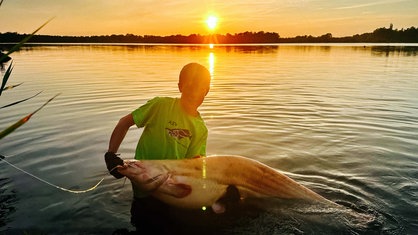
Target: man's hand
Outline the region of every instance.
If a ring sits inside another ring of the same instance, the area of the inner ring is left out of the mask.
[[[111,175],[112,175],[116,178],[119,179],[125,176],[120,173],[118,172],[116,167],[119,165],[123,166],[123,160],[117,156],[118,155],[112,152],[107,152],[104,156],[107,168]]]

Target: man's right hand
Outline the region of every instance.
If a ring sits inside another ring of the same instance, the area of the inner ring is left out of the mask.
[[[109,172],[112,175],[116,178],[119,179],[123,177],[125,176],[118,172],[116,167],[119,165],[123,166],[124,163],[123,160],[114,153],[112,152],[107,152],[104,157],[105,159],[106,165]]]

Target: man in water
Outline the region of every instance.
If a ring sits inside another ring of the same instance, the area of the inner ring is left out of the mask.
[[[145,128],[137,145],[135,159],[139,160],[176,159],[180,159],[206,156],[206,145],[208,132],[206,126],[197,109],[203,102],[205,97],[209,91],[211,77],[209,71],[203,66],[197,63],[191,63],[184,66],[180,72],[179,79],[178,88],[181,94],[181,98],[160,97],[156,97],[150,100],[144,105],[135,110],[131,113],[121,118],[114,129],[109,142],[109,147],[105,157],[107,167],[111,174],[117,178],[124,177],[114,168],[118,165],[123,165],[123,160],[117,156],[117,152],[129,128],[135,124],[139,128]],[[170,224],[170,207],[132,185],[133,189],[134,197],[131,209],[131,223],[141,231],[159,234],[158,229],[163,229],[165,225]]]

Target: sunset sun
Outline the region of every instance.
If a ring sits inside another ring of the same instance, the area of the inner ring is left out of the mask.
[[[218,20],[219,19],[215,16],[212,15],[208,17],[206,21],[207,26],[209,30],[213,30],[215,29],[217,25]]]

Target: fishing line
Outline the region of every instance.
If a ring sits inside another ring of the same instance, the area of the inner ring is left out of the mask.
[[[59,186],[49,182],[34,175],[18,167],[7,161],[6,161],[4,156],[0,155],[0,161],[2,161],[6,163],[12,167],[34,178],[46,184],[61,190],[64,191],[77,194],[84,193],[91,191],[97,188],[102,182],[105,178],[104,176],[97,184],[92,187],[85,190],[73,190],[65,188]]]

